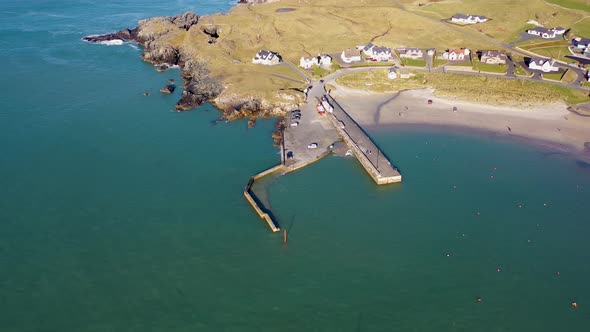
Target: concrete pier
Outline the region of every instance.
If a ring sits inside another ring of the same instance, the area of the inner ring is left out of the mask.
[[[271,231],[276,232],[280,232],[280,227],[276,219],[271,216],[270,211],[266,208],[262,206],[262,203],[255,199],[255,195],[251,190],[252,186],[256,180],[275,172],[279,171],[283,169],[284,165],[280,164],[270,169],[264,171],[252,177],[249,181],[247,185],[244,190],[244,195],[246,199],[254,209],[261,219],[265,220]]]
[[[382,152],[362,129],[331,96],[326,95],[330,103],[334,108],[333,113],[326,114],[344,141],[351,149],[361,164],[378,185],[400,182],[402,181],[402,177],[398,170],[394,167]]]

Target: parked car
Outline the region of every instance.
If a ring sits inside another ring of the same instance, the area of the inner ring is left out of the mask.
[[[286,159],[293,159],[294,157],[294,155],[292,151],[287,151],[286,157],[288,158]]]
[[[306,147],[309,149],[314,149],[318,148],[318,144],[316,143],[311,143]]]
[[[301,118],[302,117],[298,114],[294,114],[296,115],[293,115],[291,119],[294,120],[300,120]]]
[[[291,125],[289,126],[293,127],[297,127],[299,124],[300,123],[296,121],[289,124]]]
[[[429,105],[433,103],[433,102],[430,98],[427,102]]]

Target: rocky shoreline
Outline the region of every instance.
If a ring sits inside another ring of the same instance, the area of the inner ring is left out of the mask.
[[[177,111],[185,111],[193,109],[206,102],[210,102],[224,113],[222,117],[230,121],[247,117],[254,123],[257,118],[261,117],[266,118],[271,116],[283,117],[287,111],[300,107],[297,100],[277,105],[255,96],[242,96],[224,93],[225,88],[222,80],[211,73],[206,62],[199,60],[199,56],[194,54],[194,50],[188,51],[171,43],[170,39],[176,32],[183,30],[187,32],[192,29],[199,29],[208,36],[210,45],[219,37],[215,27],[201,28],[198,24],[202,17],[192,12],[186,12],[179,15],[168,17],[157,17],[142,20],[138,22],[138,26],[132,29],[124,29],[114,33],[84,37],[83,40],[92,43],[119,42],[134,42],[143,46],[141,57],[144,61],[154,64],[157,71],[163,71],[177,65],[180,69],[184,90],[175,107]],[[246,1],[247,4],[263,3],[268,1]],[[281,143],[275,139],[281,136],[274,133],[275,143]],[[277,128],[282,127],[278,123]]]

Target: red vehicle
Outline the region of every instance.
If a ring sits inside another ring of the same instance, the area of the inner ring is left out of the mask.
[[[321,104],[317,104],[316,107],[316,108],[318,112],[318,113],[323,114],[325,114],[325,110],[323,106]]]

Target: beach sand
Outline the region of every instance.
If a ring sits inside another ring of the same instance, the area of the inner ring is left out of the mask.
[[[336,90],[330,93],[359,124],[365,127],[385,130],[402,127],[432,126],[450,130],[484,131],[496,135],[502,135],[519,139],[525,138],[545,146],[558,149],[563,152],[574,153],[589,159],[590,153],[590,137],[590,116],[578,115],[567,110],[567,106],[561,103],[545,105],[512,106],[493,106],[436,97],[431,89],[410,90],[392,94],[367,92],[336,86]],[[428,105],[428,99],[434,101]]]

